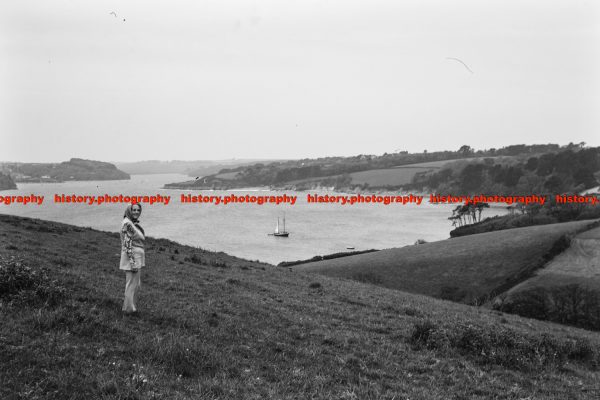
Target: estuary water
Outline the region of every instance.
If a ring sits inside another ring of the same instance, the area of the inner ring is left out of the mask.
[[[314,256],[346,251],[352,246],[354,250],[381,249],[409,245],[420,239],[434,241],[448,239],[452,224],[447,219],[455,205],[430,205],[425,197],[421,205],[381,204],[368,203],[349,205],[307,203],[307,194],[332,195],[347,195],[342,193],[319,191],[304,192],[245,189],[222,191],[187,191],[162,189],[163,184],[188,180],[188,176],[178,174],[132,175],[131,180],[119,181],[95,181],[52,183],[18,183],[18,189],[0,192],[0,196],[19,195],[27,196],[32,194],[45,196],[43,205],[0,204],[0,213],[31,217],[60,222],[112,232],[119,231],[126,203],[92,205],[54,202],[55,195],[119,196],[125,195],[172,196],[169,204],[143,204],[143,211],[140,221],[148,236],[166,238],[188,245],[214,251],[221,251],[243,258],[273,263],[310,258]],[[180,194],[212,196],[243,195],[280,195],[299,196],[295,204],[227,204],[181,203]],[[281,222],[285,214],[286,228],[290,233],[288,238],[268,236],[274,231],[278,216]],[[486,210],[484,216],[504,213],[503,209]]]

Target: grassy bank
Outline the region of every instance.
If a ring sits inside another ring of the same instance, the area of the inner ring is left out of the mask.
[[[595,398],[599,393],[599,336],[590,332],[451,303],[374,286],[317,275],[303,274],[153,238],[147,241],[147,266],[143,271],[139,316],[127,317],[120,313],[125,278],[118,269],[119,235],[57,223],[0,215],[0,284],[4,285],[0,295],[0,397],[8,399],[197,399],[440,399]]]
[[[330,276],[352,279],[395,289],[469,303],[477,302],[501,293],[531,276],[534,271],[541,267],[554,256],[564,249],[564,238],[577,232],[586,231],[595,221],[577,221],[567,223],[528,227],[466,236],[441,241],[384,250],[377,252],[304,264],[292,268],[297,271],[314,272]]]

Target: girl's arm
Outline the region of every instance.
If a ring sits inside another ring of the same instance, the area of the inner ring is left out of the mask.
[[[132,243],[134,235],[134,228],[129,223],[125,223],[122,228],[123,238],[123,245],[126,250],[126,253],[130,262],[130,267],[131,265],[132,270],[137,269],[135,265],[135,260],[133,254]]]

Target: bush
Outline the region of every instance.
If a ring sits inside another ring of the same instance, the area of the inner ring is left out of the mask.
[[[526,317],[567,324],[593,330],[600,330],[600,293],[596,290],[587,288],[574,282],[573,284],[561,285],[546,288],[542,287],[536,287],[518,292],[510,296],[507,301],[503,302],[496,308],[502,311],[516,314]]]
[[[540,287],[529,290],[518,292],[507,302],[502,302],[495,308],[505,312],[517,314],[528,318],[547,319],[549,315],[550,299],[548,291],[544,288]]]
[[[55,305],[66,296],[66,289],[55,280],[51,280],[48,275],[49,270],[45,268],[39,269],[33,269],[23,264],[14,258],[8,259],[0,259],[0,298],[13,302],[32,304],[37,303],[41,301],[49,305]]]
[[[281,262],[276,266],[281,267],[291,267],[293,266],[307,263],[333,259],[338,258],[355,255],[379,251],[374,249],[370,249],[368,250],[353,251],[345,252],[341,252],[325,255],[324,256],[318,255],[306,260],[288,261]]]
[[[189,261],[195,264],[202,264],[202,258],[199,256],[195,254],[193,254],[189,259]]]

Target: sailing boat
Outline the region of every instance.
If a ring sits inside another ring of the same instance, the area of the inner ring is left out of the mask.
[[[283,217],[283,228],[284,229],[280,230],[280,221],[278,216],[277,223],[274,233],[268,235],[279,237],[287,237],[289,236],[289,232],[286,231],[285,226],[285,214]]]

